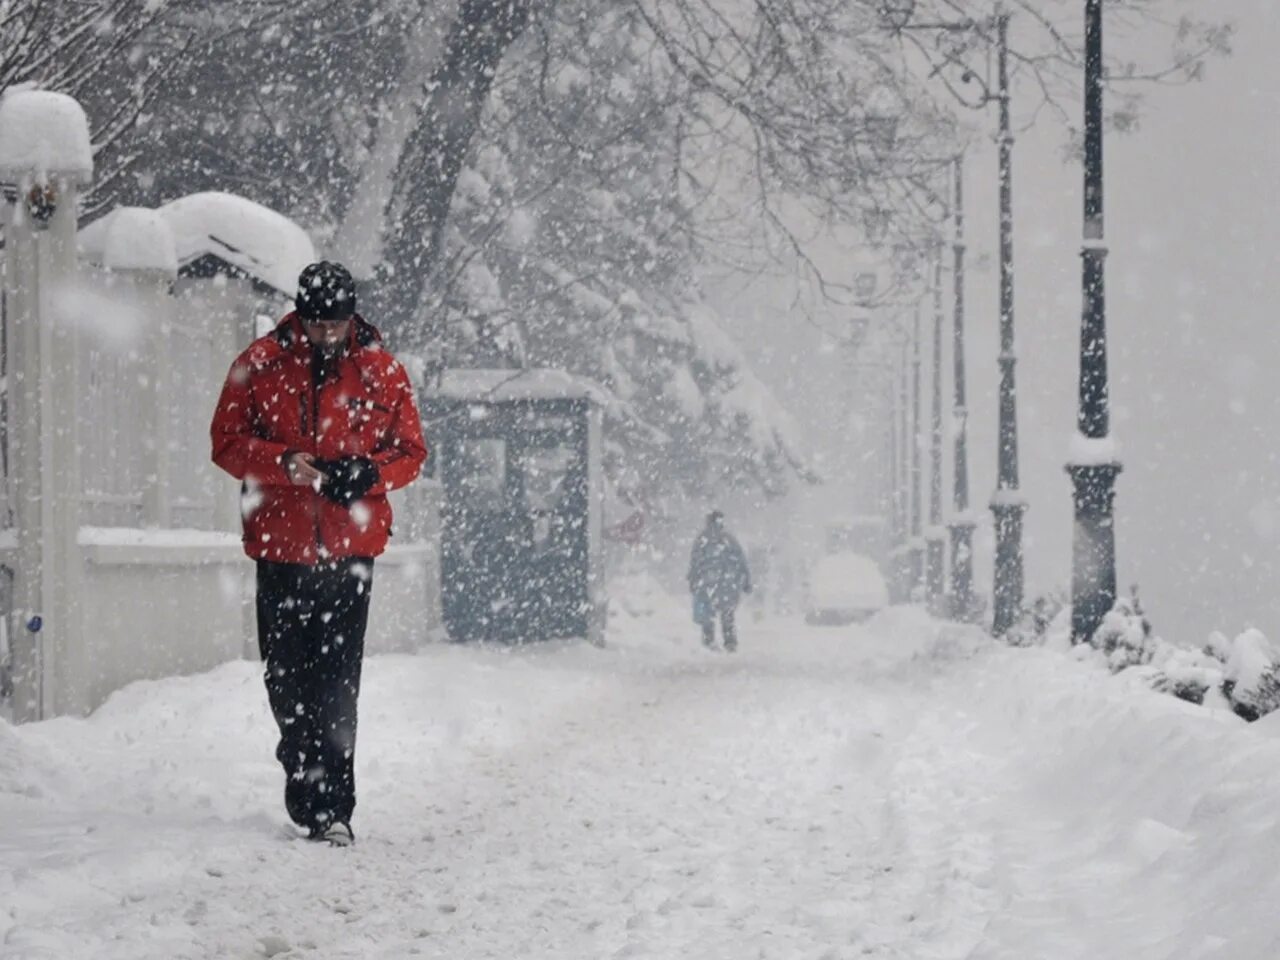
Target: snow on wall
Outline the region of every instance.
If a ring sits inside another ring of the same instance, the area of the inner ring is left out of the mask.
[[[33,174],[39,180],[57,177],[70,179],[78,185],[88,185],[92,180],[93,162],[88,123],[82,107],[73,97],[50,91],[16,89],[5,93],[0,99],[0,178],[15,182]]]

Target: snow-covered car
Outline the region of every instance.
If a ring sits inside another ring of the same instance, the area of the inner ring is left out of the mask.
[[[865,619],[888,605],[889,599],[887,586],[882,572],[873,559],[850,551],[824,556],[810,569],[806,592],[805,621],[812,624],[845,624]]]

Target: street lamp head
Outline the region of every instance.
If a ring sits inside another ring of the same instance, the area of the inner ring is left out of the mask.
[[[915,0],[881,0],[878,7],[878,14],[882,23],[892,31],[900,31],[907,27],[913,17],[916,4]]]

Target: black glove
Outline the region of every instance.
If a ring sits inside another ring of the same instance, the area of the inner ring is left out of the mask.
[[[321,484],[320,493],[332,502],[344,507],[349,507],[352,503],[365,497],[372,488],[379,480],[379,473],[376,464],[367,457],[349,456],[333,460],[321,461],[317,460],[315,466],[325,474],[327,479]]]

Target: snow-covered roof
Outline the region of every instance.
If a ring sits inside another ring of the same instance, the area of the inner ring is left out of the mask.
[[[607,403],[607,394],[599,385],[590,380],[556,369],[451,369],[444,371],[439,388],[433,394],[447,399],[485,401],[491,402],[534,399],[589,399],[602,405]]]
[[[184,265],[203,256],[213,255],[253,276],[291,298],[296,291],[298,276],[303,268],[317,259],[315,248],[308,234],[296,223],[279,213],[245,198],[222,192],[202,192],[178,199],[160,207],[159,212],[167,221],[174,236],[179,263]]]
[[[33,176],[37,179],[56,178],[68,179],[81,186],[87,186],[92,181],[93,163],[88,122],[80,104],[70,96],[50,91],[19,89],[6,92],[0,99],[0,179],[16,183],[26,176]]]
[[[103,265],[115,270],[146,270],[176,276],[178,264],[173,234],[166,220],[155,210],[137,207],[121,207],[114,211],[103,231],[105,235],[101,259]]]
[[[182,267],[207,256],[213,256],[239,269],[290,298],[296,293],[298,275],[304,267],[318,259],[311,239],[301,227],[282,215],[252,201],[227,193],[205,192],[178,199],[152,211],[171,233],[177,264]],[[123,215],[137,226],[136,212],[143,208],[118,208],[79,230],[77,244],[80,255],[91,261],[108,265],[107,256],[117,219]]]

